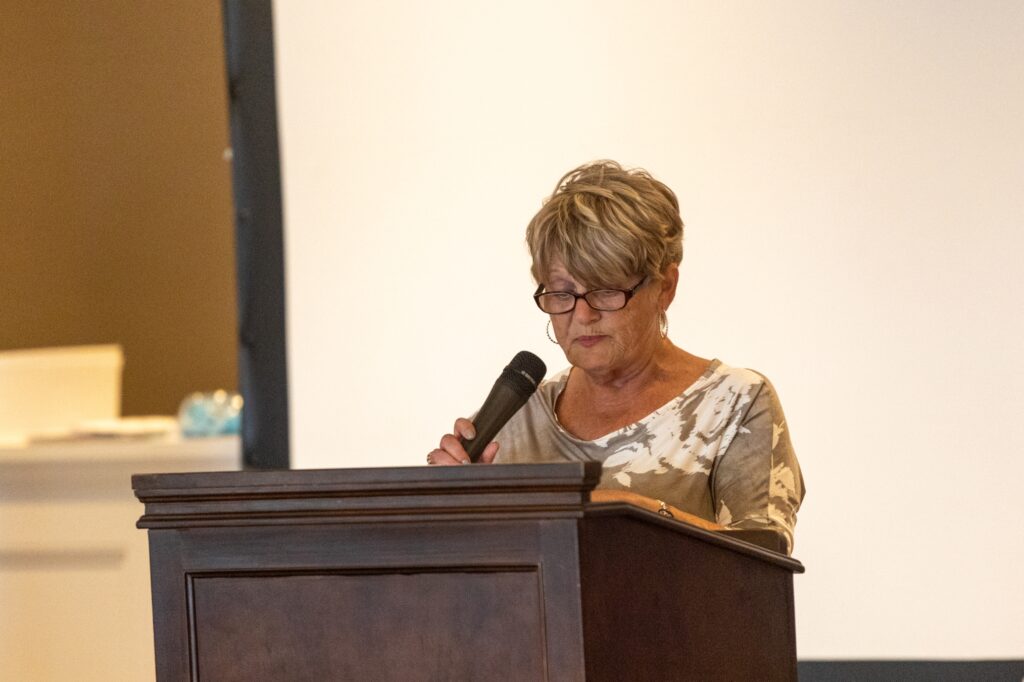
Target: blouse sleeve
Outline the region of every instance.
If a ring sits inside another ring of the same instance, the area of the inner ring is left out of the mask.
[[[758,391],[726,451],[718,457],[711,474],[711,488],[718,523],[729,528],[746,529],[770,529],[785,537],[787,553],[792,553],[796,515],[804,496],[803,478],[789,436],[786,420],[774,388],[766,379]]]

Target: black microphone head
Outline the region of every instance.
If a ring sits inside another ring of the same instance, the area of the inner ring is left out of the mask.
[[[539,357],[528,351],[520,351],[513,358],[505,369],[505,372],[511,372],[522,377],[523,379],[528,381],[533,386],[529,391],[531,394],[536,388],[544,377],[546,373],[546,365]]]
[[[539,357],[528,351],[519,351],[509,363],[508,368],[520,372],[525,372],[532,380],[535,384],[539,384],[546,373],[546,365]]]

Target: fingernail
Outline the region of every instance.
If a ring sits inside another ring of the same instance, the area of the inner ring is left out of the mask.
[[[474,427],[470,427],[465,430],[464,437],[470,441],[476,437],[476,433]]]
[[[463,460],[462,459],[461,464],[466,465],[471,463],[470,460]]]

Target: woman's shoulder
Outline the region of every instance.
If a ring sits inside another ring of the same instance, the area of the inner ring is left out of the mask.
[[[763,373],[749,368],[733,367],[716,360],[713,368],[709,369],[710,375],[708,380],[699,392],[695,390],[694,394],[681,396],[688,402],[698,403],[701,408],[717,409],[724,404],[732,405],[733,410],[742,414],[763,412],[775,415],[781,420],[783,413],[782,405],[778,394],[772,383]]]
[[[704,390],[728,390],[733,391],[739,388],[748,389],[744,392],[772,385],[765,375],[752,369],[732,366],[725,363],[718,359],[713,359],[701,379],[695,384],[695,388],[700,388]]]

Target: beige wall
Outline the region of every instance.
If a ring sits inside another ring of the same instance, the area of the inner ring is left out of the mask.
[[[0,253],[0,349],[92,343],[121,343],[126,355],[123,410],[126,414],[171,413],[191,390],[237,387],[237,342],[230,167],[223,157],[228,143],[223,42],[219,1],[143,2],[124,0],[39,2],[18,0],[0,4]]]
[[[284,181],[293,462],[300,467],[418,465],[455,418],[476,409],[503,364],[520,348],[538,351],[553,369],[566,362],[544,336],[544,318],[535,310],[522,237],[525,224],[563,171],[590,159],[608,157],[647,167],[678,191],[688,229],[680,295],[670,311],[671,337],[689,351],[765,371],[780,392],[809,486],[795,545],[809,572],[797,578],[798,645],[801,657],[1022,657],[1024,606],[1019,574],[1024,561],[1024,424],[1021,399],[1024,224],[1024,5],[1013,2],[676,2],[413,2],[275,3]]]

